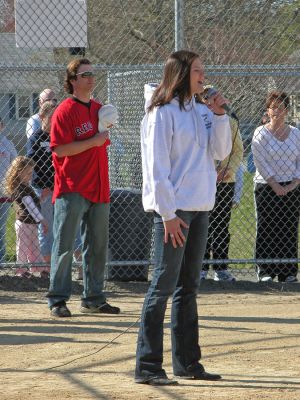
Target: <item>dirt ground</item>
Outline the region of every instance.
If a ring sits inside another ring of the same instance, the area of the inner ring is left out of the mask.
[[[49,400],[78,399],[84,400],[93,399],[176,399],[203,399],[300,400],[300,284],[283,285],[274,283],[266,285],[248,282],[222,283],[207,280],[201,287],[198,302],[203,363],[208,371],[221,373],[224,379],[216,383],[201,381],[181,380],[179,385],[174,387],[155,387],[147,385],[138,385],[133,382],[137,329],[144,295],[147,289],[148,283],[126,283],[108,282],[106,288],[110,303],[121,307],[122,313],[116,316],[79,314],[81,285],[74,281],[74,295],[69,304],[73,315],[71,319],[58,320],[50,317],[44,297],[48,283],[36,277],[25,281],[15,277],[1,276],[0,281],[0,302],[1,306],[0,327],[1,365],[0,372],[1,400],[26,400],[45,399]],[[165,328],[165,370],[172,377],[170,353],[169,308]]]

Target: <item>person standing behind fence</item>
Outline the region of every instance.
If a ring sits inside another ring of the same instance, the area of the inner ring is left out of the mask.
[[[230,236],[229,227],[233,202],[236,176],[236,173],[243,159],[243,145],[239,129],[238,121],[234,118],[230,118],[230,123],[232,139],[232,149],[228,157],[221,161],[216,161],[217,177],[217,188],[215,204],[213,209],[209,214],[209,224],[207,244],[204,259],[208,260],[211,258],[214,260],[227,260],[229,256],[229,252]],[[214,264],[214,281],[235,281],[236,279],[228,269],[228,264]],[[201,280],[205,280],[209,269],[209,264],[204,264],[201,273]],[[204,100],[205,95],[201,97],[210,109],[210,98]],[[206,86],[204,93],[209,89],[209,86]]]
[[[5,244],[6,230],[6,225],[10,207],[11,205],[11,200],[5,192],[5,176],[9,167],[11,163],[17,156],[17,152],[13,144],[4,134],[4,124],[2,118],[0,118],[0,264],[5,262],[5,258],[6,248]]]
[[[71,274],[74,243],[77,231],[81,222],[81,228],[84,289],[80,311],[84,313],[95,313],[118,314],[120,309],[107,303],[105,295],[103,291],[105,266],[107,257],[109,206],[109,185],[107,147],[110,143],[108,131],[98,133],[98,114],[101,104],[90,98],[95,85],[95,75],[90,61],[86,59],[77,59],[70,62],[67,67],[65,83],[65,90],[73,96],[65,100],[55,110],[52,121],[50,146],[52,150],[55,175],[53,200],[54,204],[54,239],[51,258],[50,287],[47,295],[52,317],[70,317],[71,313],[66,304],[71,294],[72,278]]]
[[[298,232],[300,205],[300,131],[296,128],[285,123],[289,107],[289,97],[285,92],[273,91],[267,96],[266,105],[270,121],[264,125],[257,128],[254,133],[252,144],[252,149],[256,171],[254,178],[255,187],[254,191],[257,222],[256,227],[255,259],[298,258]],[[277,275],[280,282],[297,282],[298,263],[275,263],[271,261],[266,264],[260,263],[255,264],[259,281],[272,281]]]
[[[29,139],[32,134],[37,130],[41,128],[41,118],[39,112],[38,113],[31,116],[28,120],[26,126],[26,135],[28,139]],[[55,96],[55,94],[53,90],[47,88],[42,91],[39,96],[39,105],[40,109],[43,104],[48,102],[55,106],[57,104],[57,100]]]
[[[39,113],[41,120],[41,129],[39,129],[32,134],[28,140],[27,145],[27,156],[33,159],[35,163],[33,180],[32,184],[41,201],[41,212],[46,220],[49,228],[46,234],[41,226],[39,229],[39,239],[41,251],[44,261],[50,265],[52,244],[53,244],[53,207],[52,200],[54,181],[54,168],[52,162],[52,153],[50,149],[50,132],[52,115],[56,106],[51,102],[45,102],[40,108]],[[49,266],[45,271],[50,270]]]
[[[155,238],[155,265],[151,284],[144,302],[137,344],[135,382],[141,384],[164,385],[176,384],[177,380],[169,379],[162,367],[163,355],[163,325],[168,298],[172,296],[171,326],[173,370],[175,375],[185,378],[212,380],[222,379],[220,375],[207,373],[200,363],[201,354],[198,342],[198,319],[196,299],[200,280],[200,272],[207,239],[208,211],[213,208],[215,199],[216,177],[214,158],[222,161],[231,151],[231,134],[228,119],[221,106],[225,101],[219,93],[212,97],[212,112],[204,105],[195,102],[194,95],[203,91],[204,77],[203,65],[198,55],[194,52],[182,50],[171,54],[166,62],[161,83],[155,90],[141,128],[141,137],[143,180],[143,204],[145,211],[154,213]]]
[[[22,156],[18,156],[12,163],[6,174],[6,192],[10,195],[16,206],[16,220],[15,224],[16,238],[16,248],[17,262],[22,264],[31,263],[38,263],[42,262],[38,237],[38,224],[42,224],[44,230],[47,231],[48,225],[40,211],[40,203],[38,198],[30,184],[33,174],[34,162],[29,158]],[[16,271],[16,275],[25,276],[30,275],[24,267],[22,267]],[[30,268],[30,272],[40,271],[38,266]]]

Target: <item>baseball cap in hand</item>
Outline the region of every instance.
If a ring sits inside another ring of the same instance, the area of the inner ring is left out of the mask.
[[[118,112],[116,108],[116,107],[111,104],[108,104],[103,106],[99,109],[98,116],[99,119],[98,124],[98,128],[99,132],[101,132],[105,131],[112,125],[116,124],[116,123],[118,119]]]

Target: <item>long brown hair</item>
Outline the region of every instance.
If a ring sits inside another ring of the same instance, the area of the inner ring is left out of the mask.
[[[163,106],[171,101],[174,97],[178,96],[180,109],[184,109],[184,101],[191,96],[190,79],[190,75],[191,65],[195,59],[200,57],[197,53],[187,50],[181,50],[173,53],[168,58],[164,68],[162,81],[154,91],[148,111],[150,111],[155,107]]]
[[[27,168],[36,166],[33,160],[27,157],[23,156],[19,156],[14,159],[9,168],[6,174],[5,181],[5,188],[8,195],[12,195],[14,192],[19,186],[21,182],[20,174]]]

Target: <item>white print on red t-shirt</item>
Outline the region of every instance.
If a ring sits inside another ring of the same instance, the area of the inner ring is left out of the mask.
[[[85,134],[93,129],[93,126],[91,122],[89,121],[87,122],[82,124],[81,127],[77,127],[75,128],[75,132],[76,136],[80,136]]]

